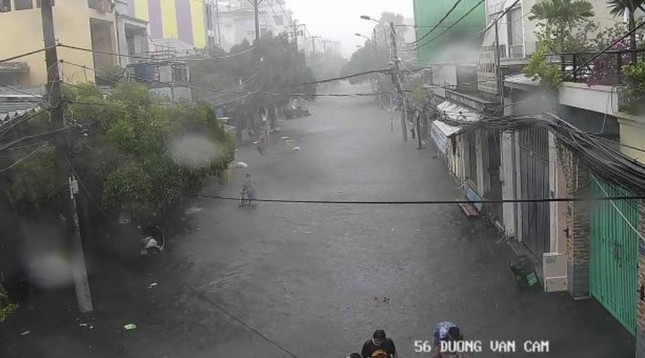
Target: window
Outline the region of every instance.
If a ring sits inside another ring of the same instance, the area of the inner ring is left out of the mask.
[[[9,0],[0,0],[0,12],[7,12],[11,11],[11,1]]]
[[[15,10],[21,10],[32,9],[33,7],[33,1],[31,0],[14,0]]]
[[[522,13],[520,7],[512,9],[507,15],[508,23],[508,40],[510,56],[512,58],[517,58],[523,56],[523,38],[522,17]]]

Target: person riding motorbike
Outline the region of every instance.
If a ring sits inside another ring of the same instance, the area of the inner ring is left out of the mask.
[[[248,200],[249,204],[253,204],[256,197],[255,184],[255,180],[252,178],[250,173],[245,174],[245,179],[243,184],[242,195],[242,200]]]
[[[454,352],[446,351],[442,351],[441,346],[441,342],[451,342],[462,341],[464,338],[459,327],[454,323],[450,321],[441,321],[435,326],[433,334],[434,338],[433,350],[435,358],[447,358],[449,357],[462,358],[464,354]]]

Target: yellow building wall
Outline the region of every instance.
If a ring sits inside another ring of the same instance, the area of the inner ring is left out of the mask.
[[[177,13],[176,11],[175,0],[161,0],[161,9],[163,38],[178,38]]]
[[[149,12],[149,7],[148,0],[135,0],[134,5],[135,17],[146,21],[150,21]]]
[[[619,119],[620,127],[620,142],[623,144],[639,148],[645,149],[645,118],[637,118],[632,119]],[[621,151],[627,156],[636,160],[645,165],[645,152],[640,151],[625,147],[621,147]]]
[[[204,48],[206,45],[206,25],[204,22],[204,6],[201,2],[191,1],[191,16],[192,20],[193,42],[194,47],[199,48]]]
[[[87,0],[63,0],[57,2],[53,9],[54,25],[56,37],[60,43],[91,49],[92,45],[90,27],[90,18],[105,20],[111,22],[113,31],[111,52],[117,52],[116,45],[116,34],[114,29],[115,17],[114,13],[100,13],[88,7]],[[32,9],[0,13],[0,33],[3,39],[0,49],[0,58],[5,58],[39,49],[44,47],[40,8]],[[29,66],[29,73],[23,86],[38,86],[47,82],[47,75],[44,52],[24,57],[15,61],[27,62]],[[58,47],[58,54],[59,60],[85,66],[89,68],[94,68],[93,53]],[[81,82],[87,80],[93,81],[95,75],[90,71],[86,71],[76,66],[62,64],[60,73],[64,81]],[[114,65],[117,57],[113,57]]]

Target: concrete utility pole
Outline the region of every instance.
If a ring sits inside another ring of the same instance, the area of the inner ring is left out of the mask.
[[[321,36],[311,36],[312,46],[312,50],[313,54],[316,54],[316,39],[321,38]]]
[[[215,0],[215,9],[217,21],[216,27],[217,26],[218,46],[221,47],[221,30],[220,23],[221,21],[219,9],[219,4],[218,0]]]
[[[55,159],[60,187],[60,199],[63,203],[67,231],[69,236],[72,253],[72,273],[76,291],[78,306],[81,313],[93,312],[93,307],[82,244],[77,209],[74,195],[78,193],[78,184],[72,173],[71,165],[67,157],[68,153],[68,140],[66,131],[61,130],[66,127],[64,116],[64,104],[62,100],[58,63],[56,41],[52,10],[52,0],[41,0],[41,13],[45,49],[45,57],[47,69],[47,96],[51,110],[52,131],[58,131],[55,135]]]
[[[259,5],[260,1],[258,0],[253,0],[254,11],[255,31],[255,45],[256,49],[255,49],[258,67],[261,61],[260,42],[260,34],[259,11]]]
[[[402,102],[402,112],[401,119],[403,141],[408,141],[407,130],[407,101],[401,85],[400,70],[400,62],[398,56],[398,52],[396,40],[396,32],[394,22],[390,22],[390,32],[392,44],[392,54],[393,68],[392,79],[395,86],[396,86],[397,92]]]
[[[499,31],[498,18],[495,21],[495,45],[496,77],[500,101],[500,105],[503,111],[504,98],[503,85],[503,79],[501,69],[500,67],[501,63],[500,49],[499,42]]]

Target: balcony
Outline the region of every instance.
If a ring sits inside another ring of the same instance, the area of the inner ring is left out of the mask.
[[[585,65],[596,53],[592,52],[572,53],[566,53],[551,55],[547,56],[547,63],[559,66],[569,82],[585,83],[590,86],[595,85],[615,86],[623,83],[623,66],[631,63],[632,59],[642,62],[645,58],[645,49],[638,49],[636,50],[614,50],[608,51],[592,61],[591,63]]]

